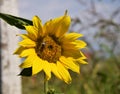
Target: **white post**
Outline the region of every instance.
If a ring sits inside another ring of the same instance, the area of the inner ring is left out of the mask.
[[[17,56],[13,55],[14,50],[18,47],[17,42],[18,44],[18,37],[16,37],[16,34],[18,34],[18,29],[14,27],[9,25],[5,22],[2,20],[0,20],[0,32],[1,38],[0,42],[1,48],[0,46],[1,50],[0,48],[1,55],[0,53],[1,57],[1,72],[2,70],[1,77],[2,75],[1,79],[1,83],[0,83],[2,87],[1,89],[1,93],[4,94],[21,94],[21,78],[18,76],[17,75],[19,74],[20,70],[18,66],[20,64],[20,60]],[[18,14],[17,7],[17,0],[0,0],[0,12],[9,14],[16,15]]]

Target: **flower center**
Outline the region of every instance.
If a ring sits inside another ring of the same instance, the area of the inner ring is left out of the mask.
[[[45,60],[46,60],[51,63],[55,63],[59,58],[61,55],[61,47],[52,37],[48,36],[45,37],[41,39],[38,39],[36,48],[36,52],[39,57]]]

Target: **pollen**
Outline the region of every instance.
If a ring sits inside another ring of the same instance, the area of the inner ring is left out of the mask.
[[[61,47],[57,41],[53,38],[51,36],[47,36],[45,37],[41,38],[43,39],[38,39],[36,48],[36,52],[38,56],[44,60],[46,60],[51,63],[55,63],[57,60],[58,62],[58,60],[61,55]]]

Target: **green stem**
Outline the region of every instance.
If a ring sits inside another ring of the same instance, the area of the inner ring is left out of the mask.
[[[48,81],[46,80],[46,76],[44,72],[44,94],[47,94],[48,90]]]

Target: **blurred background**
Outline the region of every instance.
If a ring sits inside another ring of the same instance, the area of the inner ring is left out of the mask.
[[[19,0],[19,16],[27,18],[32,19],[33,15],[38,15],[43,21],[43,23],[49,19],[63,15],[65,10],[67,9],[69,14],[72,18],[72,26],[71,24],[70,32],[76,32],[84,34],[84,36],[82,40],[86,41],[88,45],[87,46],[83,51],[87,57],[88,63],[88,65],[81,65],[81,74],[79,75],[70,71],[71,75],[73,79],[72,83],[69,85],[67,85],[63,82],[59,80],[54,77],[50,80],[50,88],[54,88],[57,92],[62,92],[65,94],[119,94],[120,92],[120,0]],[[40,76],[28,78],[23,77],[22,82],[23,88],[22,86],[23,92],[23,94],[40,94],[41,91],[43,91],[43,79],[42,74],[39,74]]]
[[[52,79],[49,81],[50,89],[55,89],[55,91],[59,94],[63,91],[63,94],[120,94],[120,0],[18,0],[17,4],[19,16],[31,20],[34,15],[37,15],[42,19],[43,23],[53,18],[58,17],[64,14],[65,10],[68,10],[68,14],[70,15],[72,19],[72,23],[70,28],[70,32],[76,32],[84,34],[84,36],[82,40],[86,41],[88,45],[87,46],[84,50],[82,50],[87,57],[88,65],[80,65],[81,67],[80,71],[81,71],[80,75],[70,71],[72,78],[72,83],[68,85],[66,84],[62,81],[57,79],[56,77],[52,76]],[[43,73],[41,73],[36,76],[32,77],[22,77],[22,94],[43,94],[43,87],[44,89],[43,83]]]

